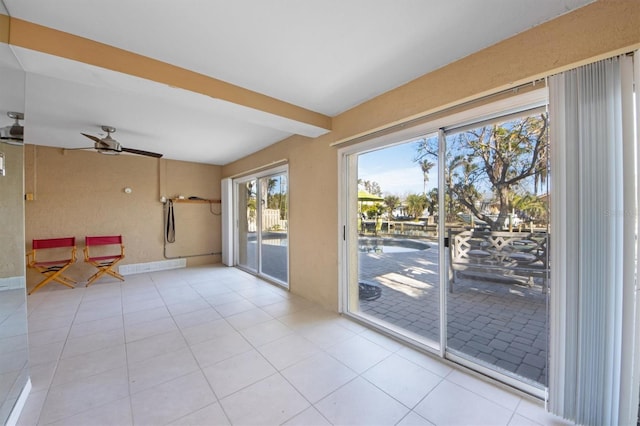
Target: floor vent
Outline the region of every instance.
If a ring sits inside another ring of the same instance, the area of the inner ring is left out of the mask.
[[[182,258],[183,259],[174,259],[151,262],[134,264],[122,265],[118,267],[119,273],[123,275],[129,275],[133,274],[165,270],[182,268],[186,268],[186,259]]]

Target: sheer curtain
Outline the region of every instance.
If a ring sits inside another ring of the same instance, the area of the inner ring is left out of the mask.
[[[636,280],[638,173],[637,110],[633,93],[634,63],[639,57],[637,51],[635,56],[625,55],[594,63],[550,77],[551,165],[551,311],[549,409],[555,414],[584,425],[605,425],[636,424],[640,381],[638,292]]]

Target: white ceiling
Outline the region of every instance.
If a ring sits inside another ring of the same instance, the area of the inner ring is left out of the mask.
[[[4,0],[9,16],[64,31],[194,71],[331,117],[433,70],[588,3],[593,0],[347,0],[209,0],[185,0],[178,2],[163,0],[115,0],[100,2],[77,0]],[[86,64],[18,47],[13,50],[26,72],[25,139],[27,143],[72,148],[92,145],[80,132],[102,135],[99,124],[117,127],[115,137],[123,146],[163,153],[165,158],[224,165],[294,134],[318,136],[326,130],[269,113]]]

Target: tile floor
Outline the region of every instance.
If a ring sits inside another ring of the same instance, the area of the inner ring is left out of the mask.
[[[358,324],[233,268],[208,266],[126,276],[126,283],[102,280],[87,288],[68,289],[53,284],[28,297],[31,377],[33,388],[17,424],[28,425],[299,425],[357,424],[366,425],[509,425],[566,424],[559,419],[546,414],[540,404],[490,384],[385,337]]]

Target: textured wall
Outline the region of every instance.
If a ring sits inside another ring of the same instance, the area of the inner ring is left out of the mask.
[[[152,262],[163,259],[163,233],[164,205],[159,201],[162,194],[168,197],[181,194],[198,196],[204,198],[220,198],[220,167],[216,166],[128,155],[109,156],[90,151],[71,151],[35,145],[25,145],[25,191],[34,195],[34,201],[27,201],[25,206],[26,250],[30,249],[32,239],[75,236],[80,250],[86,235],[123,235],[126,248],[126,258],[121,264]],[[183,205],[204,214],[186,216],[176,214],[177,235],[183,242],[186,235],[189,242],[170,254],[174,256],[185,256],[193,254],[192,247],[196,250],[219,251],[220,229],[219,218],[209,213],[207,205]],[[80,261],[69,270],[71,276],[81,282],[95,271]],[[219,256],[188,258],[188,265],[218,262]],[[27,271],[28,288],[41,278],[32,271]],[[129,195],[123,191],[126,187],[133,189]]]
[[[491,93],[605,57],[640,48],[640,0],[601,0],[546,23],[419,78],[333,118],[333,132],[316,139],[293,137],[241,160],[223,167],[222,177],[232,176],[283,158],[288,158],[290,166],[290,278],[291,291],[335,309],[338,305],[338,213],[337,209],[338,169],[337,149],[329,146],[333,142],[361,134]]]

